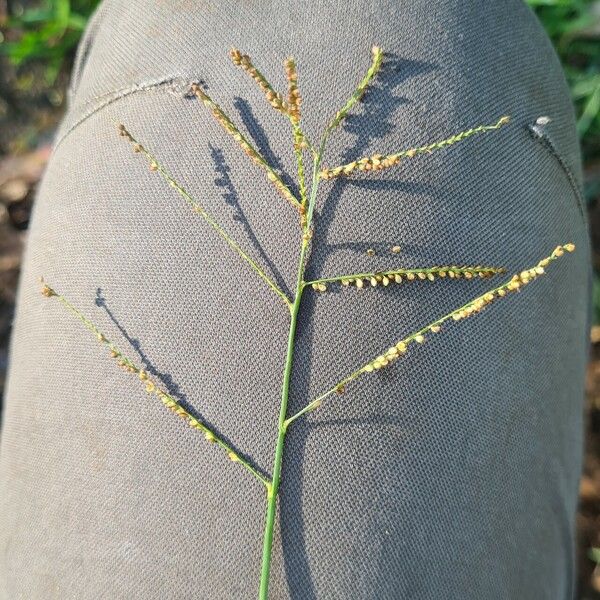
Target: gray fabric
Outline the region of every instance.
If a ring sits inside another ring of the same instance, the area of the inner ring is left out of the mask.
[[[145,394],[138,381],[116,369],[106,353],[59,304],[41,298],[36,277],[42,275],[96,321],[111,339],[134,355],[267,472],[271,468],[288,320],[282,305],[115,132],[122,121],[288,290],[293,286],[298,234],[296,216],[197,101],[185,95],[191,81],[203,80],[213,97],[250,133],[270,161],[293,173],[288,127],[244,73],[230,64],[226,53],[233,44],[249,54],[280,89],[285,84],[281,63],[289,54],[297,57],[307,130],[314,139],[369,65],[371,44],[379,43],[388,54],[382,77],[331,143],[327,164],[440,139],[468,127],[512,115],[511,126],[377,175],[324,183],[318,204],[317,243],[308,268],[314,276],[399,265],[410,267],[447,263],[500,264],[514,271],[534,264],[560,243],[575,241],[579,250],[551,267],[547,276],[476,317],[451,327],[386,370],[365,378],[291,430],[287,445],[274,552],[271,597],[301,599],[566,599],[574,592],[573,534],[582,440],[581,421],[585,356],[588,256],[586,228],[572,184],[581,180],[572,109],[557,59],[533,14],[519,1],[266,1],[262,2],[110,0],[101,8],[82,45],[67,113],[36,204],[17,309],[0,455],[0,597],[4,599],[189,598],[245,599],[257,596],[265,496],[259,484]],[[490,287],[487,281],[437,282],[307,296],[301,312],[290,412],[398,339]],[[542,140],[530,127],[542,114],[551,118]],[[393,257],[384,250],[397,243],[403,252]]]

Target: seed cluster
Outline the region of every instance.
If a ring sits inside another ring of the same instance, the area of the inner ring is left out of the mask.
[[[383,58],[383,53],[381,48],[377,46],[373,46],[371,51],[372,53],[372,63],[365,76],[361,81],[350,98],[346,103],[335,115],[332,121],[326,129],[331,130],[338,126],[347,115],[356,102],[360,101],[372,79],[377,75],[381,67]]]
[[[261,89],[265,95],[268,102],[277,110],[285,114],[289,114],[289,109],[288,105],[284,100],[281,94],[275,91],[271,85],[261,72],[254,66],[248,54],[244,54],[239,50],[233,47],[230,52],[230,57],[234,65],[238,66],[248,73]]]
[[[41,293],[43,296],[48,298],[56,295],[55,291],[47,285],[43,283],[43,280],[42,283]]]
[[[300,106],[302,101],[297,80],[297,70],[295,62],[291,57],[285,61],[284,65],[288,82],[288,113],[293,123],[298,124],[300,120]]]
[[[250,75],[264,93],[267,100],[276,110],[289,117],[292,125],[294,151],[296,156],[298,169],[298,180],[300,200],[298,208],[301,216],[301,225],[305,227],[306,221],[305,212],[306,190],[302,152],[309,146],[300,127],[300,106],[302,101],[297,80],[297,71],[295,61],[291,58],[287,59],[284,64],[288,86],[288,98],[286,103],[281,94],[275,91],[273,87],[262,73],[257,69],[248,55],[233,47],[230,52],[230,57],[235,66],[239,66]],[[288,188],[282,189],[280,185],[273,181],[288,200],[291,193]],[[253,154],[248,155],[254,160]],[[265,162],[264,168],[268,167]]]
[[[502,298],[511,292],[515,292],[545,273],[545,269],[550,263],[563,255],[565,251],[572,252],[576,249],[574,244],[570,243],[556,248],[549,257],[543,259],[534,267],[513,276],[511,280],[501,286],[482,295],[460,308],[452,312],[417,332],[400,341],[396,344],[364,366],[360,371],[368,373],[382,368],[388,365],[404,354],[412,343],[423,344],[426,340],[426,335],[430,333],[438,333],[443,323],[450,320],[459,321],[476,314],[498,299]]]
[[[128,358],[119,351],[117,347],[113,345],[95,325],[67,300],[42,280],[41,294],[46,298],[55,297],[73,313],[95,336],[100,343],[108,347],[110,355],[121,369],[128,373],[136,375],[144,385],[147,393],[158,397],[165,407],[184,420],[189,426],[202,432],[207,442],[216,442],[227,451],[229,458],[235,462],[242,462],[239,456],[226,444],[217,438],[210,428],[191,414],[171,396],[159,387],[158,383],[152,379],[147,371],[138,367]]]
[[[386,155],[378,154],[368,157],[361,158],[346,164],[329,169],[323,169],[320,173],[320,178],[325,179],[331,179],[342,176],[348,176],[357,171],[377,171],[389,168],[395,166],[404,158],[411,158],[417,155],[431,153],[462,141],[467,138],[477,134],[483,133],[498,129],[509,122],[509,117],[503,116],[495,125],[479,126],[463,131],[446,139],[426,145],[412,148],[393,154]]]
[[[339,282],[343,286],[348,287],[353,286],[359,289],[369,286],[373,287],[382,286],[386,287],[391,283],[400,284],[404,282],[421,281],[433,281],[439,278],[460,279],[487,278],[506,271],[502,268],[477,266],[445,266],[425,269],[399,270],[342,277],[311,282],[311,286],[315,291],[324,292],[328,291],[327,282]]]

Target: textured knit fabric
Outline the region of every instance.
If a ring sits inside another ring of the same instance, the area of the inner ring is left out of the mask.
[[[558,245],[572,240],[579,250],[548,267],[548,274],[473,318],[449,326],[385,370],[364,377],[289,430],[274,542],[271,599],[569,599],[574,583],[574,521],[581,456],[588,272],[586,225],[579,196],[580,166],[572,109],[558,61],[533,14],[521,1],[333,0],[230,2],[219,0],[108,0],[97,13],[80,48],[66,115],[36,203],[17,310],[0,453],[0,596],[1,600],[100,599],[251,599],[257,596],[265,507],[263,486],[144,392],[139,380],[120,371],[97,341],[60,304],[39,295],[40,274],[88,315],[114,341],[267,473],[271,472],[289,317],[283,304],[115,131],[122,121],[289,294],[293,289],[299,244],[298,217],[201,104],[187,93],[191,82],[200,81],[276,167],[291,176],[294,170],[289,123],[269,106],[256,85],[227,59],[231,45],[248,52],[277,88],[285,88],[282,60],[296,57],[307,132],[313,141],[367,70],[373,43],[387,52],[381,76],[331,142],[324,164],[333,166],[361,156],[425,144],[510,114],[511,125],[380,173],[323,182],[317,203],[316,242],[308,268],[310,277],[439,264],[490,264],[518,272],[537,263]],[[490,280],[445,280],[362,290],[339,288],[321,296],[308,291],[301,306],[289,414],[398,340],[495,285]]]

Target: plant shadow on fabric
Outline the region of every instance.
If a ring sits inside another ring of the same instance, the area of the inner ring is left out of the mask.
[[[313,430],[352,425],[356,426],[389,424],[397,419],[383,413],[355,418],[322,420],[316,423],[307,420],[300,423],[288,442],[288,453],[294,458],[285,462],[283,476],[286,482],[280,493],[280,525],[284,565],[290,596],[298,600],[311,600],[317,597],[312,580],[303,520],[303,472],[302,465],[307,441]],[[372,144],[382,139],[394,129],[394,114],[411,100],[397,92],[409,80],[435,70],[435,65],[421,61],[403,59],[387,52],[385,59],[386,76],[379,78],[362,100],[362,109],[357,114],[349,115],[343,124],[343,129],[355,137],[354,143],[342,154],[342,162],[350,162],[354,157],[364,155]],[[431,191],[426,184],[405,183],[399,179],[358,179],[345,178],[336,180],[322,203],[323,209],[318,216],[319,233],[315,243],[314,258],[309,265],[313,274],[321,273],[328,258],[340,250],[349,250],[362,256],[371,248],[381,255],[395,245],[396,240],[384,240],[329,242],[328,237],[345,191],[348,186],[364,187],[376,185],[377,190],[394,190],[408,195],[427,193]],[[316,296],[307,296],[302,308],[301,327],[304,332],[303,344],[297,350],[297,360],[308,367],[297,372],[292,388],[296,390],[306,390],[310,385],[313,344],[317,334],[313,325]],[[290,408],[299,410],[302,406],[303,394],[294,394],[290,399]],[[330,293],[342,292],[339,288],[333,288]]]
[[[389,248],[390,265],[382,270],[321,276],[325,257],[341,248],[338,244],[328,244],[327,236],[344,190],[349,185],[414,193],[432,192],[427,185],[391,180],[370,181],[370,176],[402,164],[406,160],[448,149],[471,138],[497,132],[511,121],[506,115],[489,124],[473,126],[441,140],[391,153],[360,157],[374,141],[392,131],[393,123],[387,118],[405,99],[395,97],[395,88],[407,78],[432,67],[425,64],[404,62],[374,46],[371,65],[345,104],[333,114],[318,143],[312,143],[301,126],[301,97],[295,60],[287,59],[284,64],[288,85],[287,95],[277,92],[248,56],[233,48],[230,59],[253,79],[289,129],[298,178],[294,186],[281,171],[262,130],[246,103],[238,98],[235,105],[251,135],[244,134],[200,84],[193,84],[192,92],[287,202],[298,220],[298,249],[295,287],[290,294],[247,222],[220,151],[211,145],[211,155],[224,199],[235,211],[234,217],[244,226],[254,249],[247,252],[168,171],[167,167],[124,126],[119,125],[119,134],[148,162],[150,171],[161,176],[261,281],[256,284],[269,289],[290,318],[286,354],[283,364],[282,387],[272,471],[269,475],[248,457],[252,450],[241,451],[198,413],[192,411],[171,378],[152,368],[140,345],[120,326],[121,331],[141,357],[142,365],[126,356],[100,329],[62,295],[43,281],[42,295],[56,299],[90,330],[122,369],[140,379],[148,393],[221,450],[233,462],[245,469],[261,486],[265,495],[266,511],[258,598],[264,600],[268,598],[275,526],[279,507],[284,547],[298,552],[294,562],[283,556],[293,595],[305,598],[315,597],[309,567],[300,506],[302,479],[300,467],[308,430],[301,431],[295,447],[300,458],[287,473],[291,487],[278,503],[282,472],[287,466],[284,453],[287,432],[303,421],[306,416],[345,392],[355,381],[395,364],[411,347],[421,344],[447,326],[477,314],[500,299],[518,291],[545,273],[546,267],[575,247],[570,242],[556,247],[549,256],[399,340],[391,338],[389,347],[341,378],[310,401],[306,401],[310,372],[299,375],[294,366],[294,351],[310,364],[316,332],[311,319],[315,306],[315,296],[336,288],[350,294],[381,293],[401,294],[405,286],[421,286],[440,279],[462,282],[489,278],[506,272],[501,266],[449,265],[399,268],[396,247]],[[344,122],[357,141],[342,157],[343,165],[325,167],[327,141]],[[347,118],[358,103],[363,100],[364,114],[352,121]],[[342,247],[353,252],[365,251],[362,245],[347,239]],[[319,212],[316,207],[321,184],[328,190]],[[391,416],[368,416],[380,423]],[[363,128],[360,118],[369,120],[369,127]],[[373,244],[381,246],[386,240],[372,240]]]
[[[167,391],[169,396],[173,397],[185,410],[189,415],[198,420],[203,419],[210,427],[216,433],[241,456],[250,463],[252,462],[250,458],[237,449],[231,440],[220,432],[219,428],[202,417],[184,392],[171,373],[159,369],[144,350],[141,341],[131,335],[126,327],[109,306],[106,298],[101,288],[97,288],[95,302],[96,306],[103,309],[109,319],[113,323],[132,349],[138,354],[141,366],[140,372],[146,374]],[[268,476],[267,472],[256,465],[253,465],[258,473],[264,476]]]
[[[214,181],[215,185],[223,190],[222,197],[226,204],[232,208],[233,215],[233,219],[241,224],[247,236],[263,264],[267,266],[269,271],[273,274],[276,284],[289,296],[291,292],[287,287],[281,274],[276,266],[263,247],[258,238],[253,230],[241,204],[239,195],[230,176],[231,168],[226,162],[223,151],[209,143],[209,148],[214,167],[215,172],[218,176]]]

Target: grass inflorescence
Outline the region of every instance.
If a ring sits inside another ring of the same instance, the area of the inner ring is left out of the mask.
[[[144,370],[123,354],[96,326],[62,295],[43,281],[42,293],[45,297],[57,299],[91,331],[123,370],[137,377],[148,394],[159,399],[167,408],[223,451],[228,459],[241,465],[266,489],[266,509],[261,572],[258,595],[261,600],[267,600],[273,547],[273,537],[286,434],[295,421],[322,406],[328,398],[344,394],[351,383],[359,378],[393,366],[412,346],[422,344],[450,324],[480,313],[495,302],[521,290],[544,273],[550,263],[576,248],[570,243],[558,246],[549,256],[491,289],[400,340],[390,340],[390,346],[351,373],[341,378],[327,390],[309,402],[295,414],[289,416],[287,408],[297,336],[298,314],[306,289],[325,293],[331,285],[360,289],[403,284],[425,283],[446,279],[465,282],[499,276],[507,271],[501,266],[466,265],[426,266],[409,269],[391,265],[385,270],[339,274],[307,281],[305,276],[310,260],[310,248],[320,233],[315,223],[315,206],[321,181],[362,172],[366,177],[401,164],[402,160],[451,149],[477,135],[496,132],[508,124],[510,119],[504,115],[491,125],[478,125],[457,133],[451,133],[444,139],[390,154],[378,154],[356,159],[339,166],[323,167],[328,140],[369,88],[380,72],[386,55],[375,45],[371,52],[371,64],[345,104],[334,113],[324,128],[318,145],[312,146],[302,127],[302,102],[296,61],[290,57],[283,62],[288,87],[286,94],[277,91],[248,55],[234,48],[229,52],[233,64],[245,71],[258,86],[271,106],[289,121],[291,149],[296,159],[298,196],[287,186],[278,172],[260,153],[235,123],[198,83],[192,86],[193,95],[204,105],[233,141],[265,174],[279,194],[289,203],[299,218],[296,282],[293,295],[289,296],[269,277],[265,268],[244,249],[168,171],[156,157],[123,125],[119,125],[119,133],[132,145],[133,151],[145,157],[151,171],[160,175],[247,265],[286,307],[290,316],[287,350],[282,369],[282,389],[272,471],[268,477],[221,437],[214,428],[184,407]],[[401,254],[402,246],[394,245],[388,251],[393,256]],[[370,247],[366,255],[373,256],[377,253]],[[311,177],[307,178],[306,165],[310,165]]]
[[[266,486],[270,485],[270,481],[262,475],[234,448],[218,435],[214,429],[198,417],[193,415],[176,399],[163,388],[159,382],[151,377],[150,373],[139,366],[127,356],[101,332],[99,328],[66,298],[42,280],[42,287],[41,292],[44,297],[55,298],[69,310],[96,338],[98,342],[107,348],[110,358],[114,360],[117,367],[130,374],[136,376],[147,393],[159,399],[165,407],[183,420],[190,427],[203,433],[207,442],[214,443],[222,449],[230,460],[240,464]]]

